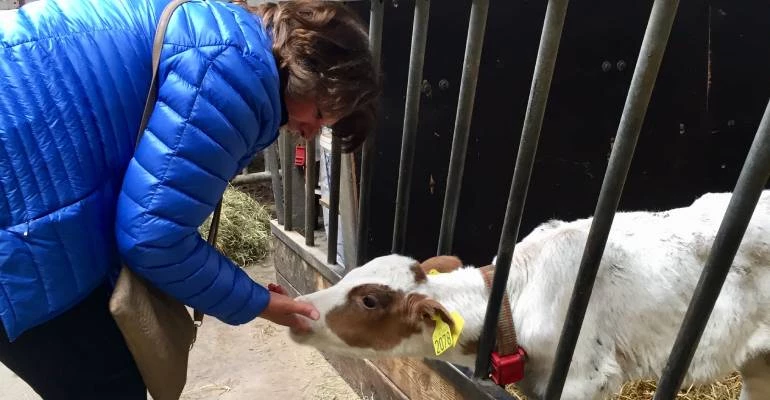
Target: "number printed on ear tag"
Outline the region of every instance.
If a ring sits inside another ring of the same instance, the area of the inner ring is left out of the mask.
[[[448,349],[457,345],[461,333],[464,326],[464,319],[456,312],[452,312],[450,315],[454,323],[455,332],[453,332],[449,325],[441,319],[441,317],[437,314],[432,317],[436,324],[432,338],[436,356],[440,355]]]

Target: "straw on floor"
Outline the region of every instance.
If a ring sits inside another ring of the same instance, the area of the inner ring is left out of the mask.
[[[741,378],[736,372],[710,385],[684,387],[677,396],[677,400],[738,400],[741,388]],[[619,392],[608,398],[611,400],[652,400],[656,389],[656,381],[645,380],[643,381],[635,381],[626,383]],[[516,399],[527,400],[527,398],[516,389],[514,385],[511,385],[506,388],[508,392],[512,393]]]
[[[269,209],[256,201],[252,197],[232,186],[228,186],[225,191],[217,241],[217,248],[239,265],[244,266],[261,261],[268,255],[270,242],[270,227],[269,222],[271,215]],[[211,216],[198,228],[203,238],[207,237],[211,220]]]

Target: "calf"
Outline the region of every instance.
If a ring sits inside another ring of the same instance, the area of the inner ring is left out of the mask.
[[[600,399],[616,391],[625,381],[644,378],[657,379],[664,367],[728,203],[731,194],[705,194],[689,206],[662,212],[621,212],[616,214],[561,398],[569,400]],[[312,330],[308,333],[291,332],[292,340],[326,351],[361,358],[394,357],[430,357],[473,368],[490,290],[480,269],[462,265],[458,258],[443,256],[421,263],[401,255],[387,255],[373,260],[352,271],[332,287],[299,298],[316,305],[322,318],[311,322]],[[770,190],[762,195],[685,378],[685,384],[708,383],[738,369],[744,382],[741,400],[770,399]],[[590,225],[591,218],[572,222],[550,221],[538,227],[515,247],[506,294],[519,344],[526,352],[525,377],[518,385],[532,400],[544,394]],[[438,323],[457,329],[461,316],[462,330],[451,348],[437,356],[431,336]]]

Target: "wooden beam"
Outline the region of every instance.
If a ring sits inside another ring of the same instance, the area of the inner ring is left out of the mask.
[[[402,358],[384,358],[371,361],[387,376],[412,400],[449,399],[463,399],[462,394],[450,383],[444,380],[438,375],[420,359]]]
[[[271,231],[274,237],[273,241],[274,245],[275,254],[281,255],[286,258],[280,262],[276,261],[276,269],[284,268],[287,269],[294,268],[301,269],[307,263],[306,274],[311,270],[319,273],[332,284],[338,282],[344,272],[344,267],[325,263],[327,253],[322,249],[326,248],[326,238],[323,232],[316,232],[316,246],[311,247],[304,244],[304,237],[296,231],[287,231],[275,220],[271,220]],[[296,258],[286,251],[282,246],[291,250]],[[298,261],[304,261],[304,264]]]
[[[326,359],[338,372],[343,379],[364,399],[410,400],[410,399],[388,376],[369,360],[360,360],[328,354],[323,354]]]

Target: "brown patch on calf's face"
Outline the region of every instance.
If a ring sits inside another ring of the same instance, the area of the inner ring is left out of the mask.
[[[369,348],[380,351],[393,349],[405,339],[422,332],[423,327],[426,323],[432,327],[434,323],[430,316],[437,314],[451,326],[452,322],[447,312],[441,304],[421,294],[412,294],[406,295],[385,285],[373,284],[363,284],[352,289],[348,294],[346,303],[331,310],[326,317],[326,326],[350,347]]]
[[[430,258],[424,261],[420,265],[421,269],[426,273],[433,269],[434,269],[441,273],[446,273],[451,272],[458,269],[463,266],[462,262],[459,258],[455,256],[442,255]]]
[[[385,285],[365,284],[354,288],[349,292],[346,303],[331,310],[326,317],[326,324],[342,341],[352,347],[369,348],[377,350],[387,350],[396,346],[404,339],[421,331],[421,327],[418,322],[410,319],[407,306],[406,297],[402,292],[396,291]]]

